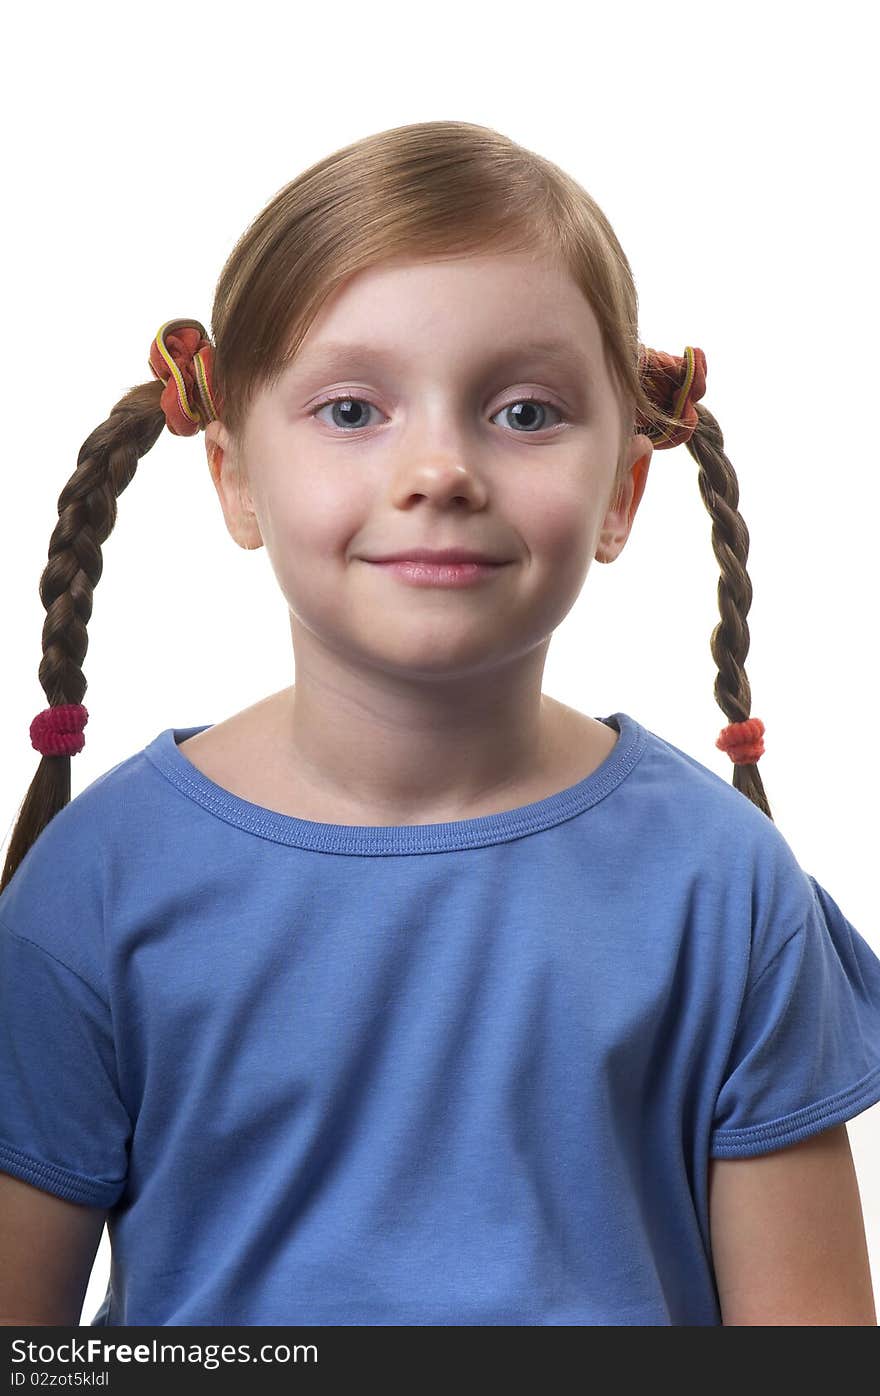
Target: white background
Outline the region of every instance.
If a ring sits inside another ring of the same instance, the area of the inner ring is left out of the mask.
[[[0,563],[5,658],[0,827],[5,842],[38,761],[27,728],[46,700],[37,680],[44,612],[37,593],[60,490],[74,470],[79,446],[127,388],[149,380],[148,346],[162,321],[184,315],[210,326],[213,285],[236,237],[279,188],[317,159],[369,133],[418,120],[459,119],[491,126],[558,163],[588,189],[609,217],[636,274],[642,341],[680,355],[689,343],[707,353],[706,404],[718,418],[739,480],[754,591],[747,670],[767,749],[759,765],[775,820],[804,868],[820,880],[878,954],[876,673],[877,355],[876,52],[864,3],[697,5],[486,5],[281,7],[252,0],[245,6],[44,5],[10,18],[2,100],[4,140],[3,535]],[[164,433],[121,498],[89,627],[86,749],[72,761],[73,795],[167,728],[218,722],[294,680],[286,609],[263,549],[246,554],[229,538],[207,469],[203,440]],[[729,781],[733,767],[714,741],[726,720],[713,698],[718,569],[693,459],[684,447],[656,453],[629,545],[613,566],[594,565],[580,599],[553,639],[544,690],[597,718],[622,709]],[[880,1108],[849,1122],[876,1285],[880,1280]],[[110,1250],[105,1230],[82,1314],[88,1324],[106,1290]]]

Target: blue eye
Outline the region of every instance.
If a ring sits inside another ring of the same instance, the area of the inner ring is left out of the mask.
[[[353,412],[356,417],[360,408],[365,405],[369,408],[374,404],[368,404],[366,400],[348,395],[343,395],[326,400],[312,411],[311,415],[316,416],[325,406],[335,406],[335,404],[343,404],[347,413]],[[361,421],[345,421],[343,424],[344,430],[350,432],[357,427],[365,424]]]
[[[566,421],[560,409],[551,402],[540,398],[525,397],[516,399],[507,404],[496,412],[493,417],[520,407],[527,408],[525,425],[529,430],[516,432],[515,434],[530,434],[547,429],[544,421],[534,422],[535,410],[540,409],[546,416],[547,407],[564,421]],[[325,407],[334,407],[338,404],[342,404],[340,412],[352,413],[357,417],[363,417],[362,407],[370,408],[376,406],[367,400],[346,394],[337,396],[326,400],[313,409],[311,415],[316,417]],[[341,424],[338,420],[333,424],[341,427],[342,432],[350,434],[365,424],[362,420],[344,420]]]
[[[537,398],[526,397],[521,399],[517,399],[501,408],[494,416],[522,407],[526,408],[526,424],[529,428],[529,432],[515,434],[531,434],[537,431],[545,429],[545,424],[542,420],[535,426],[534,421],[535,408],[543,411],[547,408],[556,413],[561,420],[565,420],[561,411],[551,402]]]

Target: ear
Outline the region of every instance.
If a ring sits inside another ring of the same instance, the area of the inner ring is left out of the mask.
[[[222,422],[213,419],[205,428],[205,445],[211,477],[220,501],[228,531],[235,541],[246,550],[258,548],[263,542],[244,470],[229,433]]]
[[[649,437],[641,434],[631,437],[627,447],[628,462],[627,473],[619,489],[611,500],[603,521],[595,556],[597,561],[605,563],[613,562],[623,549],[629,536],[635,515],[643,495],[654,447]]]

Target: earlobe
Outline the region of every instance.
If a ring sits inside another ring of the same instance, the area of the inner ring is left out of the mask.
[[[653,444],[647,436],[639,436],[634,438],[630,446],[631,462],[618,490],[611,500],[603,524],[601,550],[597,549],[595,557],[598,562],[609,563],[615,560],[627,542],[637,510],[644,492],[649,467],[653,452]]]
[[[250,491],[242,475],[235,454],[230,454],[231,443],[228,431],[219,420],[214,419],[205,430],[205,444],[211,478],[220,501],[228,531],[241,548],[251,551],[264,545],[262,540]]]

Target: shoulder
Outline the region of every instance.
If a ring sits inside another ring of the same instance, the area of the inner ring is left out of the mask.
[[[752,957],[763,965],[810,915],[816,895],[811,881],[781,829],[731,783],[696,758],[646,728],[645,751],[634,774],[633,803],[641,808],[641,824],[658,845],[658,854],[684,883],[691,882],[704,901],[708,897],[717,902],[721,924],[730,924],[750,936]]]
[[[30,846],[0,897],[0,921],[8,931],[45,951],[95,986],[104,978],[104,935],[107,892],[116,850],[129,843],[131,821],[140,807],[139,797],[144,785],[145,759],[142,751],[125,758],[99,776],[57,812]]]

